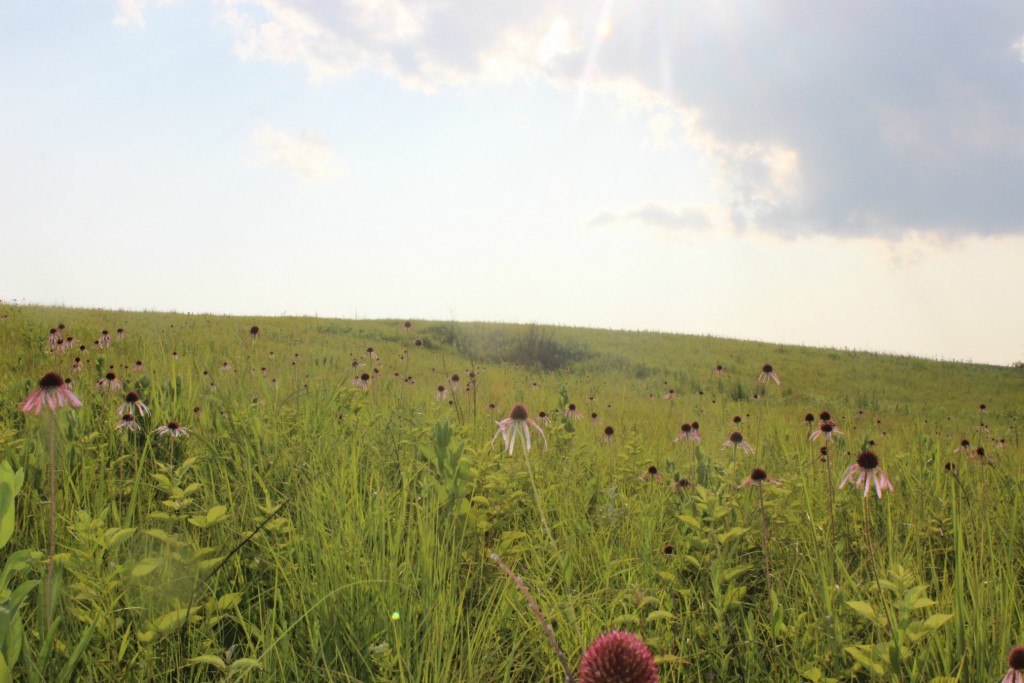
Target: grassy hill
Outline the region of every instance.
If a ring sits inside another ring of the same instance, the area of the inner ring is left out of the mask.
[[[1018,369],[670,334],[476,323],[254,318],[6,306],[0,310],[0,460],[10,465],[0,519],[11,532],[0,557],[21,558],[8,576],[8,609],[22,596],[18,620],[0,624],[0,652],[17,680],[130,680],[559,681],[567,676],[523,595],[490,555],[495,554],[529,587],[573,673],[584,650],[602,632],[619,627],[641,635],[656,657],[663,680],[993,680],[1004,673],[1006,652],[1021,640],[1021,449],[1024,372]],[[880,499],[836,486],[864,449],[873,451],[895,489]],[[66,378],[82,406],[33,415],[19,408],[48,371]],[[507,449],[495,430],[518,402],[545,433]],[[50,500],[55,504],[55,558],[50,601],[46,596]],[[133,390],[151,411],[124,425],[121,406]],[[832,414],[835,441],[809,440],[823,410]],[[50,330],[84,340],[51,352]],[[697,421],[701,441],[675,440],[683,425]],[[747,484],[755,467],[782,483]],[[755,451],[724,445],[736,431]],[[757,379],[768,363],[782,383]],[[156,433],[173,421],[188,434]],[[95,344],[105,329],[112,338],[108,349]],[[99,386],[109,372],[121,388]],[[51,443],[56,495],[50,496]],[[572,402],[582,419],[564,416]]]

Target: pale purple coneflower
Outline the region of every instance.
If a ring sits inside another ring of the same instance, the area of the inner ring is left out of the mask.
[[[130,391],[126,394],[124,402],[118,407],[118,412],[134,414],[134,410],[138,410],[140,415],[149,414],[150,410],[142,401],[138,393],[134,391]]]
[[[452,391],[459,391],[461,388],[461,377],[457,374],[453,374],[448,380],[448,384]]]
[[[83,363],[80,357],[76,357],[71,367],[72,372],[77,373],[81,371],[83,367]]]
[[[1001,680],[1001,683],[1024,683],[1024,646],[1015,646],[1010,651],[1007,660],[1009,669],[1005,675]]]
[[[824,420],[819,423],[819,428],[809,436],[809,440],[812,441],[817,440],[817,437],[824,436],[825,442],[832,442],[834,435],[843,435],[844,433],[837,429],[835,423],[830,420]]]
[[[492,439],[492,444],[499,434],[501,435],[510,455],[511,455],[518,435],[522,433],[527,453],[531,446],[530,426],[536,429],[544,441],[544,447],[547,448],[546,437],[542,429],[529,417],[526,407],[521,403],[517,403],[512,409],[508,417],[497,422],[498,430]]]
[[[269,373],[266,367],[264,366],[265,367],[261,367],[261,376],[265,379],[269,378]]]
[[[110,335],[108,330],[104,329],[101,333],[100,337],[97,341],[100,348],[106,348],[110,346],[112,342]]]
[[[591,422],[594,426],[598,424],[598,413],[596,412],[592,412],[591,415]]]
[[[651,464],[647,469],[641,476],[640,478],[645,481],[653,480],[659,482],[663,481],[663,477],[659,472],[657,467]]]
[[[666,400],[670,400],[675,398],[676,397],[676,393],[674,389],[670,389],[665,393],[662,398]]]
[[[97,381],[94,388],[101,390],[106,390],[111,392],[116,391],[120,391],[122,388],[122,384],[114,372],[107,372],[104,377]]]
[[[62,338],[60,334],[56,328],[51,328],[49,332],[48,342],[51,348],[51,350],[62,343]]]
[[[712,373],[716,376],[720,376],[724,375],[725,371],[723,366],[720,364],[718,364]]]
[[[249,334],[254,341],[261,335],[261,330],[259,326],[254,325],[250,327]]]
[[[673,442],[678,443],[682,441],[691,441],[697,443],[701,441],[700,436],[694,428],[692,424],[688,423],[683,423]]]
[[[957,453],[965,453],[970,454],[972,451],[969,440],[965,439],[961,439],[959,446],[952,452]]]
[[[754,454],[754,448],[744,438],[741,432],[737,431],[733,431],[728,438],[722,445],[723,449],[731,446],[734,451],[734,455],[737,449],[742,449],[746,454]]]
[[[538,414],[538,421],[546,425],[551,423],[551,419],[548,414],[544,411],[540,411]]]
[[[564,412],[564,416],[569,419],[575,420],[579,420],[582,416],[578,410],[575,403],[569,403],[567,407]]]
[[[223,372],[229,372],[233,369],[232,368],[228,361],[224,361],[220,366],[220,370]]]
[[[743,488],[752,485],[761,485],[767,483],[776,485],[780,485],[784,482],[779,479],[769,477],[763,468],[754,468],[749,478],[739,485],[738,488]]]
[[[447,388],[443,385],[438,385],[437,390],[435,396],[435,401],[443,401],[447,399],[448,393]]]
[[[143,372],[145,368],[143,362],[140,360],[136,360],[136,361],[132,368],[134,372]]]
[[[859,489],[863,485],[864,495],[866,498],[873,483],[878,497],[882,498],[884,490],[894,491],[891,482],[885,473],[878,467],[879,459],[873,451],[865,450],[860,453],[855,463],[847,469],[839,485],[840,490],[849,482],[854,480],[854,486]]]
[[[141,429],[135,417],[131,412],[126,412],[121,415],[115,428],[119,431],[123,430],[132,431],[137,431]]]
[[[353,385],[365,391],[369,390],[369,385],[371,376],[365,372],[360,375],[356,377],[352,380]]]
[[[604,434],[604,438],[608,444],[613,443],[615,430],[612,426],[609,425],[604,428],[603,432]]]
[[[684,478],[675,479],[672,485],[674,491],[678,493],[690,488],[693,488],[694,485],[688,479]]]
[[[762,371],[758,378],[759,383],[766,384],[770,378],[770,380],[774,380],[777,385],[781,385],[781,382],[774,370],[772,365],[766,364],[762,367]]]
[[[412,331],[413,325],[411,320],[406,320],[403,325],[403,327],[406,333],[411,333]]]
[[[116,331],[117,338],[118,340],[122,340],[125,338],[126,332],[124,328],[123,327],[119,327]]]
[[[57,373],[51,372],[45,374],[39,381],[37,386],[20,405],[21,410],[26,413],[31,412],[38,415],[43,407],[47,407],[52,411],[68,406],[75,408],[81,407],[83,403],[71,392],[64,379]]]
[[[172,420],[163,425],[156,428],[155,433],[162,436],[166,435],[175,438],[183,436],[189,436],[189,432],[177,422]]]
[[[423,342],[422,339],[418,338],[414,340],[414,346],[418,348],[423,346]]]
[[[379,360],[378,355],[372,347],[367,347],[364,355],[376,361]]]

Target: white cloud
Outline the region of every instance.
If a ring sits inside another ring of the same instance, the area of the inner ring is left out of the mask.
[[[144,14],[145,10],[148,5],[159,6],[164,6],[174,4],[177,0],[117,0],[118,7],[118,11],[114,19],[114,23],[119,26],[139,28],[145,28],[145,18]]]
[[[253,132],[253,139],[259,150],[257,162],[260,166],[284,170],[307,182],[326,182],[346,175],[344,165],[333,153],[322,136],[310,132],[302,131],[295,133],[276,130],[266,123],[264,123]]]

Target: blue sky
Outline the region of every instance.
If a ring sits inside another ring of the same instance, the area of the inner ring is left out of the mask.
[[[522,321],[688,332],[1004,363],[1024,358],[1024,317],[1007,313],[1006,293],[1017,292],[1024,242],[1024,7],[1016,1],[945,7],[926,2],[803,3],[538,0],[507,2],[396,0],[112,0],[61,4],[8,0],[0,10],[0,298],[83,306],[233,313]]]

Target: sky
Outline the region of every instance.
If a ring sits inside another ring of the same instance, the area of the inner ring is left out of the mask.
[[[265,315],[528,322],[693,333],[1001,364],[1024,360],[1024,308],[1019,301],[1024,260],[1024,4],[1017,0],[814,3],[802,0],[83,0],[72,3],[0,0],[0,300],[104,308]]]

